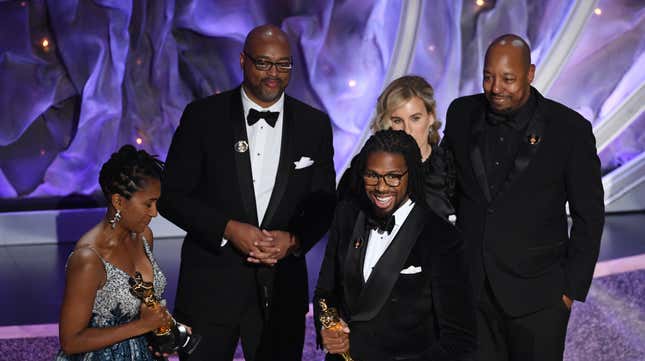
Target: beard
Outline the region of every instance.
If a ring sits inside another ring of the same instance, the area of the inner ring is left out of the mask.
[[[279,78],[266,77],[261,79],[256,83],[251,82],[247,77],[245,80],[245,84],[248,90],[258,99],[264,102],[271,103],[279,99],[286,87],[283,80]],[[278,87],[271,89],[263,84],[268,81],[274,81],[278,83]]]

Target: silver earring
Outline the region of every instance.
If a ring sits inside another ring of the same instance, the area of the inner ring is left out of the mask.
[[[120,209],[119,211],[118,209],[112,219],[108,220],[110,224],[112,229],[115,229],[117,224],[121,219]]]

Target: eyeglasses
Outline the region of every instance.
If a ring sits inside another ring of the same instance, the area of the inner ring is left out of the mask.
[[[252,61],[256,69],[260,71],[269,71],[274,65],[278,72],[286,73],[290,71],[293,67],[292,61],[271,62],[266,60],[258,60],[254,58],[245,51],[244,50],[244,55]]]
[[[404,173],[388,173],[384,175],[381,175],[371,171],[366,171],[363,175],[364,183],[369,186],[374,186],[378,185],[381,178],[384,180],[385,184],[391,187],[398,187],[401,183],[402,178],[408,173],[407,169]]]

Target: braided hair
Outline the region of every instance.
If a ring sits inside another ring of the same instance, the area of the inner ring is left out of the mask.
[[[148,179],[161,179],[164,167],[164,163],[144,150],[138,150],[133,146],[128,144],[121,147],[117,152],[113,153],[108,161],[102,165],[99,177],[99,183],[106,199],[109,203],[112,195],[118,194],[129,200],[134,193],[144,188]]]
[[[353,160],[351,168],[351,173],[350,189],[354,195],[359,195],[358,200],[364,206],[369,205],[365,190],[363,175],[366,169],[367,164],[367,160],[370,154],[378,152],[383,152],[401,154],[405,160],[408,170],[408,193],[413,201],[417,203],[425,204],[425,199],[422,174],[421,161],[421,154],[418,146],[413,137],[401,130],[393,130],[389,129],[377,131],[369,138],[357,156]]]

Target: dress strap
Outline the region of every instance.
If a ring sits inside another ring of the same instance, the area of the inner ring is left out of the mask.
[[[87,248],[91,250],[101,261],[104,266],[104,268],[107,268],[108,262],[106,262],[96,249],[90,246],[86,246],[81,248]],[[67,270],[69,262],[70,257],[71,258],[75,251],[72,251],[68,256],[67,260],[65,264],[65,269]]]
[[[104,264],[106,264],[107,263],[96,249],[91,246],[88,246],[86,247],[93,251],[102,262]]]
[[[150,246],[145,236],[141,235],[141,237],[143,244],[144,249],[149,258],[152,253]]]

